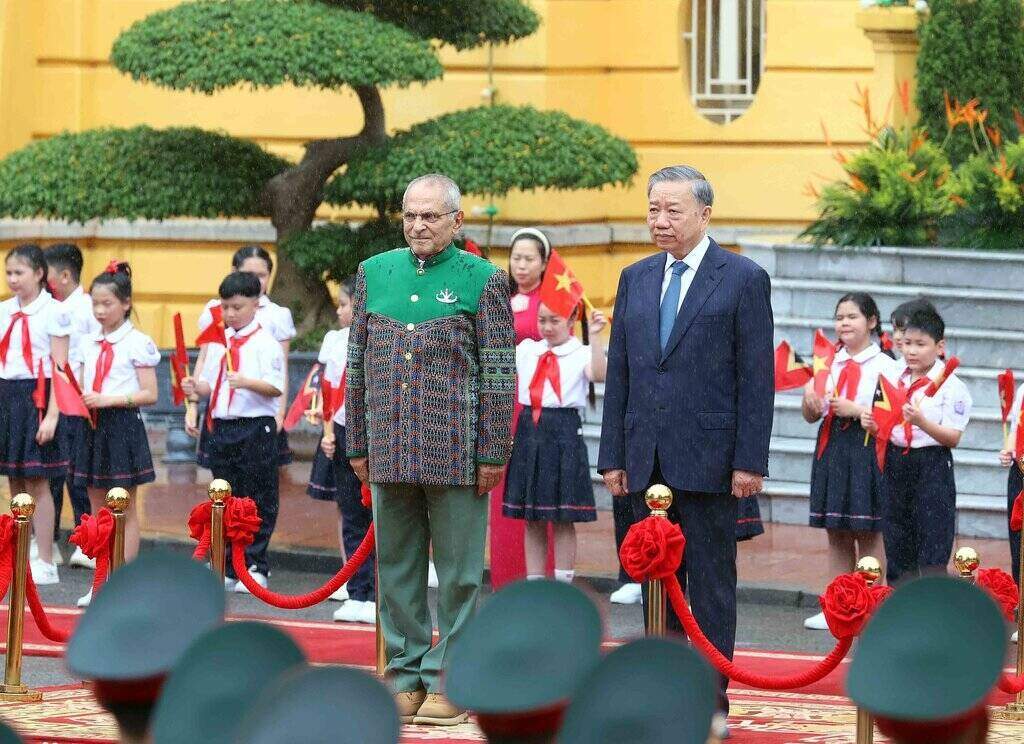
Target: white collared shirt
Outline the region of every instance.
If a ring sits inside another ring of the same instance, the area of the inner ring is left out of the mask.
[[[851,359],[861,365],[861,375],[854,402],[862,407],[871,408],[880,373],[893,380],[898,377],[902,368],[900,364],[881,351],[880,347],[875,343],[871,343],[864,349],[851,357],[845,346],[836,352],[826,384],[825,393],[825,412],[827,412],[841,373]]]
[[[160,361],[160,354],[154,342],[150,337],[135,329],[130,321],[126,320],[123,324],[106,337],[100,332],[90,334],[83,345],[83,375],[81,379],[83,392],[92,391],[97,365],[101,350],[101,342],[105,340],[112,344],[114,355],[110,370],[104,380],[100,393],[115,395],[132,395],[140,390],[136,369],[156,367]]]
[[[681,260],[689,267],[680,275],[680,291],[677,309],[677,313],[682,304],[700,265],[710,245],[710,238],[705,234],[695,247]],[[671,268],[678,260],[669,253],[665,253],[666,260],[663,272],[663,279],[659,304],[663,300],[668,288],[672,274]]]
[[[318,357],[318,362],[323,365],[322,375],[334,387],[339,386],[347,363],[347,353],[350,328],[329,331],[325,336]],[[335,413],[333,421],[341,426],[345,426],[345,407],[344,402]]]
[[[969,421],[973,403],[967,385],[953,373],[943,384],[935,395],[931,397],[924,396],[925,387],[916,390],[911,401],[919,406],[926,419],[942,426],[964,431]],[[912,429],[911,449],[932,446],[941,446],[936,440],[915,425]],[[904,428],[901,424],[893,429],[890,440],[896,447],[906,447],[907,443]],[[933,380],[937,379],[945,368],[945,363],[938,359],[926,376]],[[895,381],[909,387],[911,384],[911,371],[906,367]]]
[[[229,344],[234,335],[251,336],[239,350],[239,372],[242,376],[263,381],[284,392],[284,355],[280,344],[258,320],[254,320],[249,325],[237,331],[229,327],[224,330]],[[216,419],[252,418],[266,416],[275,417],[279,411],[278,397],[268,397],[247,389],[236,389],[233,397],[225,376],[212,415]],[[211,399],[220,373],[221,362],[227,348],[217,342],[208,345],[207,360],[200,375],[211,386]]]
[[[518,400],[521,405],[527,406],[531,405],[530,392],[530,384],[536,371],[540,357],[550,349],[558,359],[560,376],[561,400],[555,393],[549,381],[545,381],[542,399],[542,408],[585,408],[587,404],[588,385],[589,381],[588,370],[591,360],[591,349],[575,337],[571,337],[568,341],[551,349],[545,340],[536,341],[528,338],[516,346],[516,362],[518,381]]]
[[[84,360],[84,350],[91,340],[90,336],[99,333],[101,326],[94,316],[91,297],[80,284],[64,301],[56,301],[57,307],[51,318],[50,336],[69,337],[68,360],[77,373]]]
[[[259,298],[256,315],[256,319],[264,329],[268,331],[277,341],[281,342],[290,340],[296,336],[296,332],[291,311],[287,308],[272,302],[267,295],[263,295]],[[207,303],[198,320],[199,331],[205,330],[212,321],[211,307],[219,306],[222,301],[218,298],[214,298]]]
[[[52,316],[58,305],[47,290],[42,290],[38,297],[26,306],[22,307],[17,296],[12,297],[0,304],[0,339],[6,334],[12,322],[11,316],[19,310],[28,316],[28,325],[33,357],[32,370],[27,367],[22,354],[22,320],[15,323],[9,341],[9,348],[5,365],[0,366],[0,378],[8,380],[36,379],[39,360],[43,361],[44,374],[48,379],[51,375],[51,340],[49,331],[52,325]]]

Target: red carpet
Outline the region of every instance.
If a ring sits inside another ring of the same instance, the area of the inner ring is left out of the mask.
[[[731,706],[730,726],[735,744],[854,744],[854,710],[843,695],[842,683],[847,664],[817,684],[796,692],[767,692],[735,686],[730,691]],[[0,703],[0,716],[18,729],[31,742],[114,742],[115,733],[111,719],[97,707],[88,690],[78,687],[47,688],[41,704]],[[337,663],[371,668],[374,662],[374,630],[372,626],[260,617],[261,621],[271,622],[290,634],[314,663]],[[735,660],[746,668],[762,673],[781,675],[804,671],[822,657],[794,653],[739,650]],[[402,744],[433,742],[438,744],[483,741],[483,737],[472,723],[448,729],[408,726],[403,729]],[[30,616],[25,623],[25,651],[27,656],[62,656],[64,647],[43,639]],[[995,722],[990,730],[988,742],[995,744],[1024,742],[1024,723]],[[81,610],[47,607],[52,622],[62,628],[71,628]],[[6,628],[7,607],[0,607],[0,628]],[[1010,697],[998,693],[991,703],[1002,706]],[[32,661],[27,660],[23,667],[31,680]],[[876,734],[875,742],[886,741]]]

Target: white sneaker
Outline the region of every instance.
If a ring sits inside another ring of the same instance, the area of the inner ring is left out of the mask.
[[[642,588],[640,583],[627,583],[622,585],[619,589],[613,592],[610,597],[610,602],[612,603],[625,605],[638,604],[642,602]]]
[[[828,630],[828,626],[823,612],[822,612],[808,618],[804,622],[804,626],[806,629],[817,630]]]
[[[91,603],[93,593],[91,588],[88,593],[79,598],[76,603],[77,607],[82,608],[88,607]]]
[[[370,601],[362,601],[350,599],[333,613],[333,620],[340,622],[350,622],[370,624],[375,624],[376,620],[376,610],[375,603]]]
[[[731,738],[729,730],[727,726],[727,718],[725,714],[721,712],[716,712],[712,718],[710,729],[712,736],[720,741]]]
[[[38,586],[53,585],[59,583],[59,574],[56,566],[38,559],[30,562],[32,576],[34,583]]]
[[[256,570],[256,566],[250,566],[248,570],[250,575],[261,587],[266,588],[268,585],[268,577]],[[235,594],[236,593],[250,594],[251,593],[242,581],[238,581],[234,589]]]
[[[60,566],[64,564],[64,561],[62,555],[55,542],[52,547],[52,555],[53,561],[55,566]]]
[[[1018,631],[1014,631],[1014,632],[1011,637],[1012,642],[1014,643],[1018,643]]]
[[[96,566],[96,561],[94,558],[90,558],[83,553],[80,547],[76,546],[75,550],[72,554],[68,562],[69,566],[95,570]]]
[[[438,588],[439,582],[435,566],[433,561],[428,561],[428,580],[427,584],[429,588]]]
[[[224,581],[224,585],[225,591],[232,592],[236,590],[236,587],[241,583],[236,579],[225,576]]]
[[[347,588],[347,583],[342,585],[342,586],[327,598],[330,600],[340,602],[346,602],[349,598],[349,594]]]
[[[30,539],[29,561],[35,561],[39,560],[38,545],[34,536]],[[52,553],[53,565],[58,566],[63,565],[63,558],[55,542],[52,548]]]

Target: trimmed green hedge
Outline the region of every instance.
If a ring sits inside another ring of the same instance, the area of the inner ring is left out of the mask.
[[[539,17],[528,5],[518,0],[324,0],[357,11],[368,11],[423,38],[437,39],[461,50],[489,43],[507,43],[533,34],[539,26]]]
[[[127,129],[98,129],[75,133],[65,133],[26,146],[0,161],[0,215],[16,217],[40,217],[81,221],[97,218],[143,218],[249,216],[265,215],[259,204],[259,195],[266,181],[287,167],[290,163],[261,149],[258,145],[222,134],[194,128],[155,129],[143,126]]]
[[[209,94],[244,82],[255,88],[270,87],[288,83],[332,89],[344,86],[404,86],[441,77],[443,70],[429,42],[367,13],[356,12],[310,0],[197,0],[154,13],[133,24],[116,39],[110,56],[114,66],[134,79],[174,89],[185,89]]]
[[[363,151],[350,161],[345,172],[336,176],[327,186],[325,200],[334,205],[362,204],[383,207],[385,211],[399,211],[404,190],[410,180],[425,173],[442,172],[454,179],[465,193],[503,195],[514,189],[587,189],[629,182],[638,170],[638,162],[629,144],[598,125],[575,119],[560,111],[539,111],[533,108],[501,105],[457,111],[416,125],[395,135],[387,145]]]
[[[346,223],[328,223],[294,235],[283,241],[279,246],[305,275],[324,277],[329,280],[339,281],[355,273],[361,261],[383,251],[406,245],[401,224],[387,219],[374,219],[354,228]]]
[[[957,194],[963,201],[962,206],[944,223],[943,242],[950,245],[959,245],[975,248],[1020,250],[1022,242],[1022,227],[1024,223],[1024,140],[1006,145],[997,157],[987,152],[975,155],[960,166],[956,173]]]

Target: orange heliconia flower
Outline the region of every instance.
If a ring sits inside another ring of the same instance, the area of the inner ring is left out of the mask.
[[[1016,125],[1020,133],[1024,135],[1024,117],[1018,109],[1014,109],[1013,114]]]
[[[936,188],[941,188],[945,184],[948,179],[949,175],[949,170],[944,170],[936,179],[934,184]]]
[[[960,106],[951,104],[951,102],[948,91],[943,91],[947,124],[949,129],[953,129],[961,122],[957,115],[957,112]]]
[[[966,202],[963,198],[955,194],[949,196],[949,200],[961,207],[966,206]]]
[[[927,139],[927,133],[922,130],[915,133],[915,135],[908,146],[908,154],[912,156],[925,142]]]
[[[899,98],[900,105],[904,115],[908,115],[910,111],[910,99],[909,80],[904,80],[899,85],[897,90]]]
[[[990,127],[986,126],[985,129],[993,146],[998,149],[1001,145],[1001,134],[999,129],[995,127]]]
[[[926,173],[926,170],[922,169],[922,170],[915,174],[911,175],[905,172],[900,175],[909,183],[916,183],[920,181]]]
[[[811,181],[808,181],[805,186],[803,193],[808,196],[818,199],[820,198],[820,193]]]
[[[1010,181],[1014,178],[1015,168],[1008,166],[1005,154],[1001,154],[999,165],[992,167],[993,172],[1003,180],[1006,181]]]
[[[870,191],[869,187],[857,176],[853,174],[850,174],[850,179],[852,188],[857,191],[864,193],[866,193]]]
[[[847,165],[848,159],[842,151],[838,150],[834,152],[834,157],[837,162],[841,165]]]

